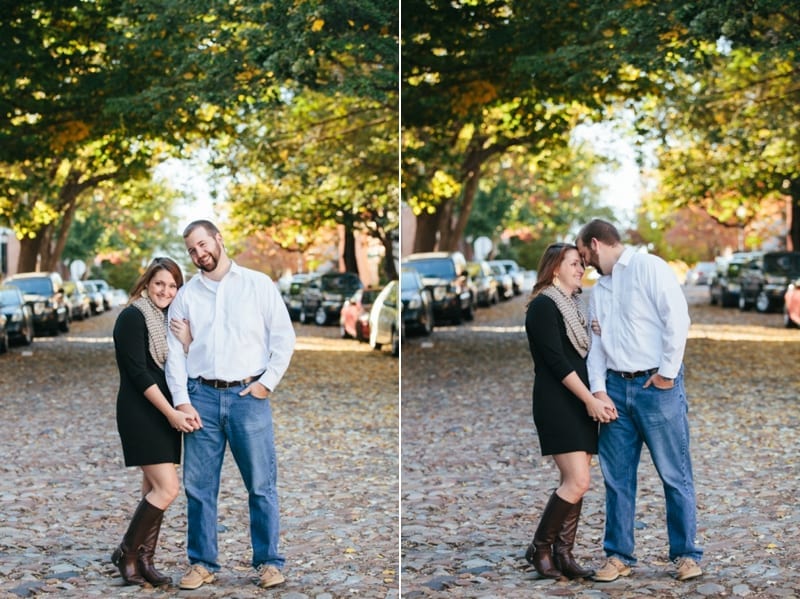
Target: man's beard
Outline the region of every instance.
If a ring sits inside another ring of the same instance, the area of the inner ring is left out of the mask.
[[[211,272],[215,270],[218,264],[219,260],[219,248],[217,247],[213,250],[208,252],[207,257],[210,257],[210,262],[207,264],[200,263],[195,265],[200,269],[205,272]]]

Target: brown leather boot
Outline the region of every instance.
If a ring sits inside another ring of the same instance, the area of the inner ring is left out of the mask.
[[[556,568],[562,572],[565,576],[571,579],[582,578],[586,578],[594,575],[594,570],[582,568],[579,564],[575,562],[572,552],[574,546],[577,528],[582,508],[582,499],[575,504],[571,504],[570,510],[567,514],[557,538],[554,542],[553,547],[553,558]]]
[[[146,529],[144,540],[139,546],[138,563],[140,572],[145,579],[153,586],[159,586],[172,583],[172,578],[159,572],[154,566],[153,559],[158,540],[163,519],[164,511],[150,505],[150,510],[157,510],[149,524],[149,528]]]
[[[537,571],[543,578],[560,578],[562,574],[553,561],[553,544],[562,528],[565,517],[573,506],[559,497],[556,492],[553,492],[542,515],[533,539],[526,552],[525,558]]]
[[[139,565],[139,548],[143,543],[152,524],[153,519],[159,514],[163,515],[163,511],[151,505],[143,498],[138,505],[130,522],[122,541],[112,554],[111,559],[112,563],[117,566],[123,579],[127,584],[144,585],[148,582],[144,577]]]

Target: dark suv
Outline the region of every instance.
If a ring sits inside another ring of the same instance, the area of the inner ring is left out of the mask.
[[[69,310],[65,297],[63,281],[60,275],[55,272],[34,272],[17,274],[8,278],[5,283],[19,288],[23,293],[26,303],[31,307],[34,317],[34,328],[38,331],[47,331],[53,334],[57,334],[59,330],[63,332],[69,332]]]
[[[739,271],[739,281],[740,289],[738,305],[741,310],[747,310],[753,306],[761,313],[781,310],[783,306],[784,295],[790,282],[800,277],[800,252],[779,251],[765,253],[746,262]]]
[[[738,306],[739,296],[739,272],[742,266],[755,257],[760,256],[764,252],[738,252],[727,258],[717,258],[717,271],[710,281],[709,288],[710,303],[714,305],[718,304],[726,308]]]
[[[464,319],[473,320],[476,298],[470,286],[471,282],[468,275],[466,261],[460,252],[426,252],[411,254],[404,259],[403,264],[415,268],[422,278],[424,286],[429,289],[433,297],[434,317],[436,325],[447,320],[459,325]]]
[[[301,302],[299,310],[298,319],[301,323],[308,323],[312,318],[316,324],[322,326],[334,321],[338,323],[340,312],[346,298],[350,297],[363,286],[357,274],[348,272],[344,273],[328,273],[311,278],[303,285],[301,293]]]

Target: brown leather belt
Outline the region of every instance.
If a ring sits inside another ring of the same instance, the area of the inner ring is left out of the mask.
[[[659,368],[652,368],[647,370],[631,372],[625,372],[617,371],[609,369],[608,372],[612,373],[624,379],[633,379],[647,376],[647,377],[651,376],[657,372]]]
[[[213,379],[207,379],[203,377],[198,377],[198,379],[201,383],[216,389],[226,389],[234,387],[247,385],[257,380],[263,373],[261,374],[245,378],[245,379],[233,381],[228,381]]]

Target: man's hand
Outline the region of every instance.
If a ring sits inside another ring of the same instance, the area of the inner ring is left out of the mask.
[[[251,395],[257,399],[266,399],[270,395],[270,391],[268,388],[258,381],[255,381],[243,389],[239,394],[240,396]]]
[[[199,430],[202,426],[202,422],[199,414],[191,403],[185,403],[177,406],[176,409],[187,414],[191,417],[190,421],[192,426],[192,432],[195,430]]]
[[[657,373],[655,373],[647,380],[643,387],[644,388],[648,388],[651,384],[658,389],[666,390],[674,388],[674,380],[666,378]]]

